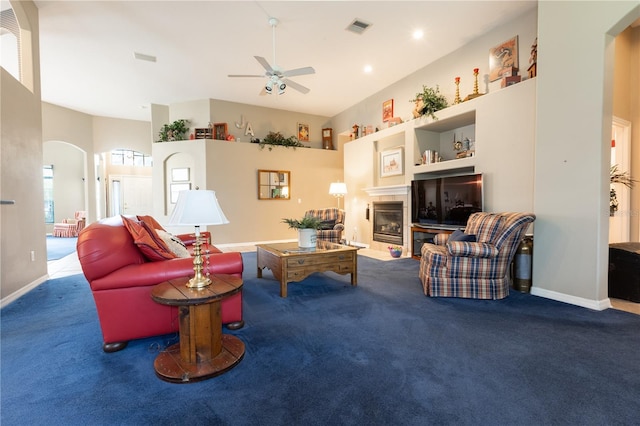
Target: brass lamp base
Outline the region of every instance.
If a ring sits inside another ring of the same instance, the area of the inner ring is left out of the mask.
[[[198,232],[196,237],[196,241],[194,245],[194,256],[193,260],[195,276],[186,283],[186,287],[199,289],[209,286],[212,282],[210,279],[202,274],[203,266],[203,261],[200,248],[201,244],[199,232]]]
[[[187,282],[186,286],[189,288],[203,288],[209,286],[212,282],[209,278],[201,276],[200,277],[196,277],[192,278]]]

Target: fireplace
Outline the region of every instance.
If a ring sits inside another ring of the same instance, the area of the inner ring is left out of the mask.
[[[373,202],[373,240],[375,241],[399,245],[403,245],[403,202]]]

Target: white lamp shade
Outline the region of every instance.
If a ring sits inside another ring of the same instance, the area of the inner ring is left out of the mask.
[[[347,190],[346,183],[342,182],[335,182],[330,184],[330,188],[329,193],[330,195],[339,196],[343,196],[347,194]]]
[[[205,190],[187,190],[179,192],[177,203],[169,220],[169,225],[188,226],[200,226],[225,224],[229,223],[220,206],[215,195],[215,191]]]

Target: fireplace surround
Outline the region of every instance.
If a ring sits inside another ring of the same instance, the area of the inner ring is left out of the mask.
[[[403,201],[386,201],[384,202],[373,202],[373,241],[398,245],[403,245]]]

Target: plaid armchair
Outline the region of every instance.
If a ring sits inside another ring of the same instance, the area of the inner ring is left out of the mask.
[[[511,279],[509,272],[509,267],[529,225],[535,220],[535,215],[528,213],[492,213],[478,212],[470,216],[463,236],[475,235],[475,241],[449,241],[452,237],[447,234],[438,234],[434,240],[434,244],[426,244],[422,245],[419,275],[425,295],[435,297],[454,297],[484,299],[501,299],[508,296]]]
[[[317,230],[317,238],[320,240],[336,243],[340,243],[343,239],[342,235],[344,230],[345,211],[337,208],[326,208],[322,209],[317,209],[305,211],[305,216],[312,216],[320,218],[324,223],[322,229]]]

